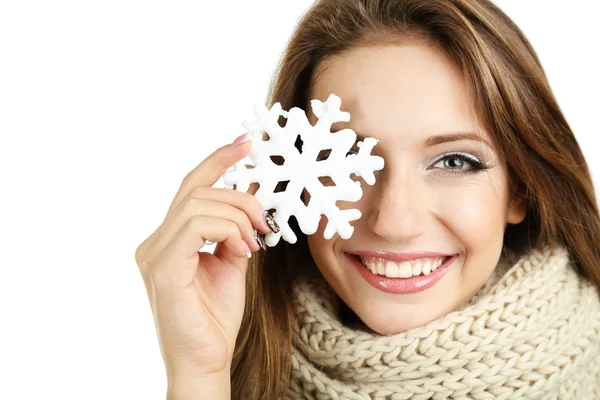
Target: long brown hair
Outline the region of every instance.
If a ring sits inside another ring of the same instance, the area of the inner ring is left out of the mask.
[[[308,110],[311,83],[324,59],[356,47],[394,41],[417,40],[437,47],[461,69],[473,100],[474,111],[490,135],[508,173],[511,193],[526,202],[527,214],[523,223],[506,226],[504,245],[519,252],[544,244],[561,243],[568,248],[577,271],[600,287],[600,216],[589,171],[579,146],[552,93],[542,67],[531,45],[516,25],[494,4],[486,0],[321,0],[316,2],[300,21],[281,60],[269,90],[268,105],[280,102],[285,111],[295,106]],[[297,229],[298,243],[291,246],[283,242],[252,258],[247,275],[247,302],[232,365],[232,399],[277,399],[290,374],[291,362],[292,311],[290,294],[295,264],[300,264],[310,258],[305,236]]]

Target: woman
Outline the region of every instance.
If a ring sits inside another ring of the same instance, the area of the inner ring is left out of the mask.
[[[260,205],[251,194],[211,187],[227,168],[247,155],[251,148],[247,135],[216,151],[186,176],[162,225],[139,246],[135,255],[147,288],[169,380],[169,398],[252,399],[348,399],[545,398],[582,399],[600,398],[600,219],[590,175],[579,146],[555,100],[534,50],[514,23],[488,0],[319,0],[301,20],[289,44],[270,93],[270,103],[279,102],[286,111],[295,106],[308,110],[310,99],[326,100],[331,92],[339,96],[352,121],[334,125],[380,140],[373,152],[386,160],[374,186],[365,186],[361,201],[338,206],[358,208],[362,214],[350,239],[323,239],[324,217],[316,234],[304,236],[293,246],[283,242],[263,252],[253,236],[254,229],[263,234],[270,232]],[[394,276],[405,260],[415,278]],[[214,254],[199,251],[207,241],[218,242]],[[245,255],[250,251],[256,252],[249,262]]]

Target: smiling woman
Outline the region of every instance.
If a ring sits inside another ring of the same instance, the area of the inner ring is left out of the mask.
[[[519,224],[525,217],[525,205],[522,199],[512,197],[509,191],[507,174],[497,151],[485,143],[493,140],[469,106],[473,103],[461,73],[439,50],[424,41],[404,41],[357,46],[327,58],[317,65],[308,98],[326,99],[329,93],[338,93],[352,116],[351,123],[340,123],[340,128],[351,127],[380,141],[372,153],[384,157],[386,168],[375,173],[379,184],[365,187],[363,198],[353,206],[361,210],[362,216],[354,225],[356,231],[348,241],[338,237],[325,241],[323,233],[328,219],[323,218],[317,233],[306,238],[313,260],[331,287],[370,329],[383,334],[399,333],[423,325],[451,312],[470,299],[482,286],[497,265],[501,252],[506,224]],[[423,257],[435,257],[416,252],[436,253],[436,257],[452,257],[435,272],[397,280],[400,269],[406,274],[419,266],[413,264]],[[348,255],[375,251],[379,253],[378,262],[365,264],[378,269],[374,275],[368,268],[353,268]],[[353,204],[340,201],[340,208],[352,208]],[[311,113],[311,121],[316,124],[317,118]],[[386,277],[386,270],[395,277]],[[400,266],[394,261],[406,261]],[[456,132],[441,135],[437,132]]]
[[[252,258],[248,272],[248,298],[232,366],[233,398],[276,398],[275,392],[297,398],[387,398],[451,398],[479,396],[518,398],[548,395],[552,398],[590,398],[599,397],[600,271],[600,222],[594,191],[583,155],[552,94],[535,52],[517,26],[489,1],[349,0],[318,0],[301,21],[284,55],[271,92],[271,103],[280,102],[284,110],[296,106],[309,110],[309,99],[325,100],[332,92],[340,96],[352,120],[332,126],[332,132],[351,127],[361,138],[369,136],[380,140],[372,153],[385,159],[385,169],[376,172],[377,185],[364,187],[364,194],[358,203],[337,202],[340,208],[357,207],[362,213],[351,239],[323,239],[324,217],[316,234],[307,237],[298,230],[299,242],[292,246],[284,243]],[[561,324],[579,324],[588,340],[568,369],[561,369],[562,349],[573,347],[579,338],[559,333]],[[536,364],[521,369],[513,367],[531,351],[545,353]],[[564,298],[565,284],[583,287],[575,298]],[[521,330],[523,337],[493,338]],[[550,312],[554,319],[536,325]],[[521,296],[497,294],[522,290]],[[575,312],[562,303],[579,304]],[[498,357],[496,348],[510,352]],[[522,322],[531,328],[526,334]]]
[[[297,106],[309,111],[310,99],[325,100],[334,92],[353,119],[333,126],[333,131],[348,128],[379,141],[372,153],[386,160],[373,186],[363,185],[364,194],[357,203],[336,202],[341,209],[357,208],[361,213],[351,237],[324,239],[325,217],[314,235],[304,235],[292,218],[297,244],[281,243],[261,251],[252,231],[270,232],[257,199],[249,194],[210,188],[222,173],[250,152],[247,135],[218,150],[186,176],[163,225],[140,246],[136,254],[153,306],[173,398],[195,397],[246,399],[409,399],[490,398],[600,399],[600,217],[590,175],[580,148],[551,91],[536,54],[519,28],[488,0],[320,0],[302,17],[281,61],[270,92],[269,107],[278,101],[285,111]],[[218,242],[214,254],[196,251],[208,240]],[[255,251],[249,262],[245,254]]]

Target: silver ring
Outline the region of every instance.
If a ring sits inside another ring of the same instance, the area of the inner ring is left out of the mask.
[[[205,241],[205,245],[212,245],[216,243],[209,241]]]

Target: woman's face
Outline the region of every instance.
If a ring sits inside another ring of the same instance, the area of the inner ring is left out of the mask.
[[[309,99],[326,100],[332,92],[342,99],[341,109],[351,114],[350,122],[333,124],[333,131],[351,127],[360,137],[373,137],[379,140],[372,153],[384,158],[386,166],[375,174],[377,181],[372,187],[361,181],[364,196],[356,203],[338,201],[340,209],[357,208],[362,212],[361,218],[351,222],[355,232],[347,241],[336,235],[328,241],[322,236],[328,219],[323,216],[317,234],[307,236],[310,252],[321,273],[338,295],[368,327],[381,334],[393,334],[424,325],[457,309],[479,290],[493,271],[500,258],[504,231],[507,223],[519,223],[526,217],[522,202],[510,202],[506,172],[491,144],[490,136],[480,125],[471,111],[466,87],[459,70],[432,48],[415,44],[359,47],[327,60],[312,85]],[[404,254],[422,251],[433,252],[455,257],[427,275],[423,272],[441,257]],[[454,137],[458,133],[471,133],[476,139]],[[487,169],[477,170],[477,162],[486,165]],[[409,260],[420,259],[429,263],[414,263]],[[312,124],[318,119],[310,112]]]

